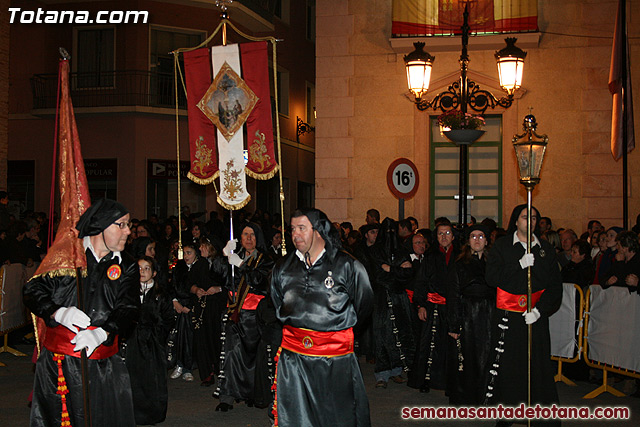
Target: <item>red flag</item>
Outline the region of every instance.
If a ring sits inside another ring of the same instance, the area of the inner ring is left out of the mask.
[[[86,268],[86,258],[84,248],[75,226],[79,218],[91,204],[78,133],[72,104],[69,93],[69,64],[67,60],[60,60],[59,67],[60,93],[58,138],[59,144],[59,184],[61,200],[61,217],[55,239],[33,277],[46,274],[54,276],[67,275],[76,276],[76,268]],[[44,339],[44,324],[41,320],[38,325],[40,342]]]
[[[187,91],[187,99],[189,130],[189,138],[191,162],[191,168],[187,176],[193,181],[202,185],[209,184],[215,180],[219,168],[216,141],[216,130],[214,125],[202,112],[197,105],[211,84],[211,63],[209,49],[203,48],[184,53],[185,72]]]
[[[247,123],[247,137],[248,159],[246,170],[247,175],[255,179],[266,180],[274,176],[278,170],[274,147],[271,102],[269,88],[268,61],[267,46],[266,41],[240,44],[243,78],[247,84],[251,88],[258,98],[258,102],[248,118]]]
[[[626,2],[619,0],[618,11],[615,27],[608,87],[613,97],[611,136],[611,151],[615,161],[621,157],[625,148],[629,153],[635,146],[632,95],[630,73],[628,40],[626,28],[625,7]],[[623,127],[626,122],[626,143],[623,139]]]

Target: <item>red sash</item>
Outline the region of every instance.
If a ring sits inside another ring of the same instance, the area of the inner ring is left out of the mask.
[[[64,326],[61,325],[53,328],[48,327],[45,335],[44,344],[45,348],[54,353],[58,353],[79,358],[81,357],[81,351],[74,351],[75,344],[73,344],[69,341],[74,338],[75,334]],[[87,358],[94,360],[105,359],[115,355],[118,351],[118,337],[116,336],[112,345],[108,346],[104,345],[99,345],[92,354]],[[95,329],[98,327],[92,326],[87,329]]]
[[[354,334],[352,328],[339,331],[322,332],[301,328],[297,328],[287,325],[283,326],[283,335],[281,347],[287,350],[297,353],[309,356],[320,356],[329,357],[340,356],[353,353],[354,345]]]
[[[434,293],[428,293],[428,301],[437,304],[441,305],[445,305],[446,303],[446,298],[437,293],[433,292]]]
[[[497,290],[496,308],[504,310],[523,313],[527,310],[527,294],[519,295],[507,292],[498,287]],[[531,307],[534,308],[545,290],[541,290],[531,294]]]
[[[244,300],[242,307],[243,310],[256,310],[259,302],[266,297],[264,296],[251,293],[248,293]]]
[[[413,303],[413,299],[414,291],[409,289],[405,289],[406,292],[408,296],[410,302]]]

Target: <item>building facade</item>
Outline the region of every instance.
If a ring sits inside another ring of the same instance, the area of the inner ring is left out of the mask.
[[[522,118],[531,111],[539,123],[538,132],[548,134],[549,140],[540,182],[533,192],[534,203],[544,216],[552,217],[555,227],[571,227],[580,233],[585,230],[589,219],[600,219],[605,226],[622,225],[622,162],[613,159],[610,149],[612,99],[607,87],[618,0],[599,1],[577,0],[561,1],[539,0],[537,4],[539,32],[511,35],[518,38],[518,45],[527,53],[522,87],[510,109],[487,110],[487,133],[470,153],[469,175],[470,193],[476,197],[469,204],[469,212],[480,221],[489,215],[504,226],[513,206],[526,201],[526,193],[519,182],[512,140],[513,134],[522,133]],[[411,42],[391,38],[393,0],[320,0],[317,4],[316,88],[317,116],[316,149],[316,206],[326,211],[333,220],[363,224],[367,208],[377,208],[383,216],[398,217],[399,203],[387,188],[387,169],[396,158],[407,158],[417,166],[420,176],[419,189],[415,197],[405,203],[404,214],[416,216],[422,226],[431,226],[435,217],[446,216],[457,222],[456,201],[452,198],[457,192],[457,155],[439,134],[433,123],[439,112],[418,110],[408,92],[403,56],[413,50]],[[436,56],[427,99],[431,99],[459,77],[461,37],[425,37],[425,50]],[[494,52],[504,47],[504,37],[475,35],[470,38],[469,78],[497,95],[501,95]],[[640,70],[637,63],[640,57],[638,0],[627,0],[632,87],[640,88]],[[640,152],[637,148],[628,155],[630,227],[640,211],[640,196],[634,191],[640,183]],[[639,133],[640,113],[635,107],[636,141]],[[637,88],[632,98],[638,106],[640,92]]]
[[[8,190],[15,209],[47,211],[51,186],[57,79],[58,47],[65,47],[71,55],[71,91],[91,196],[116,198],[131,209],[132,216],[142,218],[155,214],[164,217],[177,213],[177,150],[180,154],[182,206],[188,205],[192,212],[223,210],[217,205],[215,187],[197,185],[186,178],[189,166],[188,125],[184,94],[179,83],[179,112],[176,126],[172,51],[177,48],[197,46],[219,26],[221,13],[211,0],[41,1],[16,1],[9,2],[15,13],[14,22],[7,27],[10,33],[8,108]],[[229,19],[240,31],[253,36],[274,36],[280,39],[277,48],[280,119],[286,215],[300,203],[312,204],[313,199],[315,138],[313,132],[297,135],[297,117],[313,126],[315,100],[315,19],[315,1],[268,0],[239,0],[229,6]],[[37,23],[30,13],[37,13],[38,9],[79,14],[86,10],[92,19],[101,11],[112,13],[139,11],[148,12],[148,22],[123,22],[111,24],[79,23]],[[248,178],[248,189],[253,198],[247,210],[261,209],[280,214],[278,177],[260,183]],[[229,27],[227,43],[242,43],[246,40]],[[223,44],[220,32],[208,46]]]

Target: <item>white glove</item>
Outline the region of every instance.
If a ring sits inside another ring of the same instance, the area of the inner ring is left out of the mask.
[[[74,351],[80,351],[85,348],[87,352],[87,357],[89,357],[99,345],[101,345],[107,338],[107,333],[101,327],[94,329],[88,329],[78,332],[74,338],[71,341],[72,344],[76,344]]]
[[[228,257],[235,249],[236,247],[237,239],[231,239],[233,240],[229,240],[223,249],[223,254]]]
[[[523,315],[525,322],[528,325],[535,323],[540,317],[540,313],[537,308],[533,308],[531,312],[524,312]]]
[[[70,307],[62,307],[57,310],[54,314],[54,320],[60,324],[66,327],[73,332],[76,333],[78,332],[78,327],[82,329],[86,328],[91,324],[91,319],[82,311],[76,307],[72,306]]]
[[[240,267],[243,261],[242,260],[237,254],[233,253],[229,255],[228,256],[228,263],[233,266]]]
[[[529,267],[534,265],[534,255],[533,253],[529,253],[524,255],[523,256],[519,261],[520,264],[522,269]]]

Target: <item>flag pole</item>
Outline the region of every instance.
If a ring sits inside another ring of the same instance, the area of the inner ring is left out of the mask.
[[[626,20],[626,0],[621,0],[621,20],[623,41],[622,58],[622,80],[621,84],[622,88],[621,94],[622,102],[622,133],[623,149],[622,148],[623,161],[623,229],[628,229],[628,147],[628,142],[627,115],[626,108],[627,104],[626,99],[627,95],[626,91],[628,75],[627,74],[627,59],[628,44]]]

